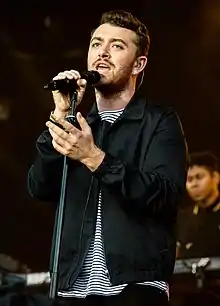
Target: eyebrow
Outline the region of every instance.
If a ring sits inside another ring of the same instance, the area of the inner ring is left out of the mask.
[[[109,41],[114,42],[120,42],[124,45],[128,47],[128,44],[123,40],[119,38],[113,38]],[[90,43],[95,40],[102,42],[104,41],[103,38],[99,37],[93,37],[90,42]]]

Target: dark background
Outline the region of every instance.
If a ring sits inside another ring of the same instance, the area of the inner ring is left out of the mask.
[[[92,1],[94,2],[59,0],[39,2],[31,1],[27,2],[18,1],[1,1],[0,20],[0,65],[1,69],[0,90],[0,169],[1,173],[0,196],[1,209],[0,218],[0,253],[7,254],[25,263],[34,271],[48,270],[48,264],[52,230],[54,219],[54,210],[53,205],[36,202],[28,195],[26,185],[26,176],[35,154],[35,141],[45,127],[45,123],[53,106],[51,94],[43,89],[44,85],[59,72],[68,69],[85,70],[86,56],[90,31],[97,26],[101,12],[112,9],[125,9],[134,14],[144,22],[149,29],[151,37],[151,47],[144,82],[141,90],[154,102],[174,106],[180,116],[186,135],[190,152],[209,149],[220,157],[220,149],[218,137],[220,113],[219,93],[220,83],[220,1],[194,0],[170,0],[134,1],[130,4],[126,1]],[[85,113],[94,99],[88,94],[83,106]]]

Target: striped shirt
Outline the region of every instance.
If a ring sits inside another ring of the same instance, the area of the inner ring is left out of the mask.
[[[107,267],[106,262],[104,250],[104,242],[102,228],[102,195],[100,190],[99,197],[97,215],[95,233],[92,238],[91,243],[83,264],[82,269],[80,273],[74,283],[71,289],[67,291],[61,291],[57,294],[62,297],[71,297],[84,298],[89,295],[100,295],[105,296],[116,295],[120,293],[128,284],[116,285],[111,284]],[[105,111],[99,112],[101,119],[110,122],[111,124],[123,113],[123,109],[119,110],[113,111]],[[169,286],[166,282],[160,281],[147,281],[138,284],[157,287],[159,289],[165,291],[169,299]]]

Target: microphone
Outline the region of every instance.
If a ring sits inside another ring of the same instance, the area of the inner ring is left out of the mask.
[[[44,86],[44,90],[45,89],[53,91],[57,90],[62,91],[76,90],[77,86],[76,80],[72,79],[64,78],[66,79],[54,80],[50,81],[47,85]],[[89,71],[85,72],[87,73],[82,74],[81,78],[86,80],[88,84],[93,85],[100,81],[101,77],[101,75],[96,71],[93,70]]]

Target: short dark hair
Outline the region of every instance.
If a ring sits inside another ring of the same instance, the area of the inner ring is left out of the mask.
[[[204,167],[208,169],[211,172],[215,171],[219,172],[219,159],[210,151],[203,151],[201,152],[195,152],[190,155],[189,163],[189,167],[198,166]]]
[[[145,25],[137,18],[130,13],[123,10],[114,10],[103,13],[101,17],[100,24],[101,25],[105,23],[112,24],[110,25],[122,27],[128,29],[129,29],[135,32],[137,36],[137,41],[135,42],[137,46],[137,56],[145,55],[146,56],[148,55],[150,44],[150,39],[149,32]]]

